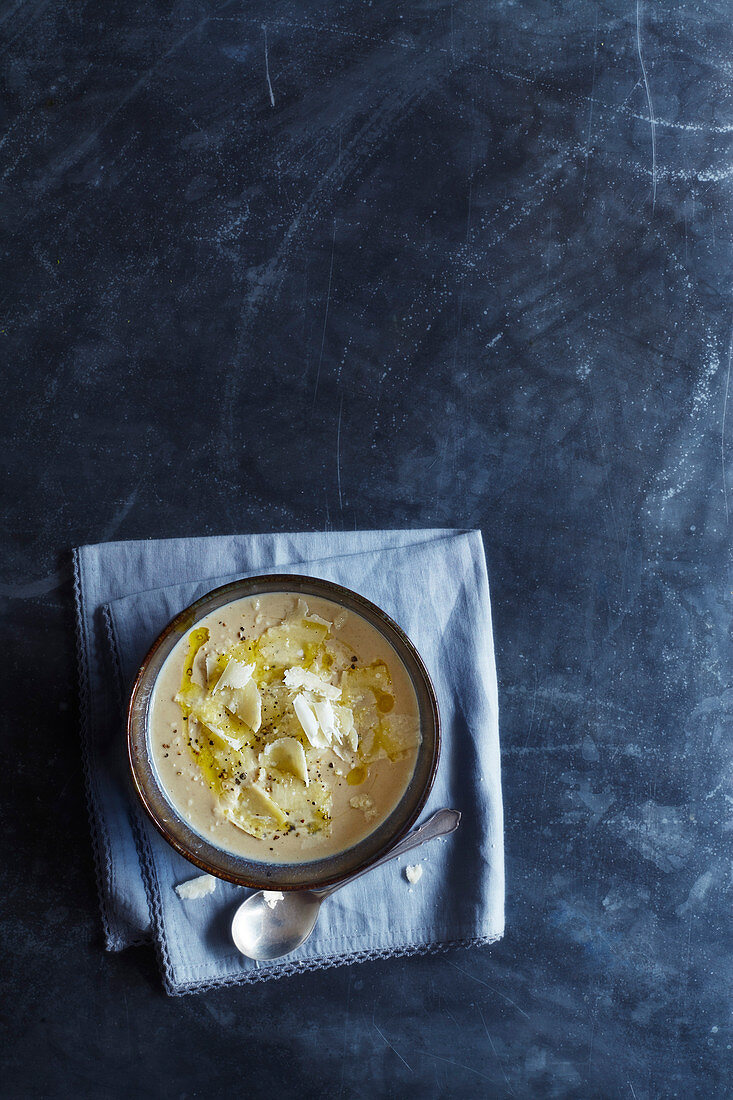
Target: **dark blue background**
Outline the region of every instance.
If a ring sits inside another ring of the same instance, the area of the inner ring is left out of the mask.
[[[731,1068],[731,557],[731,200],[733,196],[733,37],[730,2],[515,2],[151,3],[23,0],[3,5],[2,265],[3,467],[4,861],[2,949],[6,964],[1,1092],[7,1096],[250,1096],[388,1097],[724,1097]],[[482,527],[493,592],[501,708],[508,882],[507,938],[493,949],[365,965],[183,999],[165,998],[150,949],[103,954],[80,778],[68,547],[107,539],[246,531],[439,525]]]

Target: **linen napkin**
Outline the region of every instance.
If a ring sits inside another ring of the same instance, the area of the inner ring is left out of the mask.
[[[504,925],[504,867],[496,680],[488,584],[482,540],[478,531],[422,530],[249,535],[110,543],[78,548],[74,553],[84,761],[102,921],[109,951],[154,940],[168,993],[176,994],[265,979],[377,957],[422,953],[491,942],[501,937]],[[268,572],[295,573],[327,579],[355,590],[384,609],[403,627],[418,649],[433,679],[441,710],[443,745],[438,773],[422,819],[444,805],[462,811],[461,827],[449,837],[434,841],[344,887],[324,905],[315,932],[301,948],[283,960],[259,965],[236,952],[228,932],[233,911],[249,892],[222,881],[206,898],[181,900],[173,887],[201,873],[168,846],[140,810],[129,779],[124,730],[124,710],[138,667],[153,641],[174,615],[210,589],[235,579]],[[411,887],[402,872],[407,863],[422,863],[423,877]]]

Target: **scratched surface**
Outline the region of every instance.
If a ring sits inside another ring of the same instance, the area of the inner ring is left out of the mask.
[[[733,184],[733,39],[730,3],[323,3],[63,3],[7,2],[3,12],[3,309],[3,564],[5,797],[3,803],[3,1096],[176,1096],[287,1095],[334,1097],[722,1097],[729,1094],[731,1060],[731,668],[730,513],[733,508],[730,273]],[[68,547],[104,539],[224,532],[445,524],[483,528],[492,582],[501,697],[508,882],[507,937],[498,947],[440,957],[375,963],[246,989],[166,1000],[149,949],[106,957],[101,944],[78,758]]]

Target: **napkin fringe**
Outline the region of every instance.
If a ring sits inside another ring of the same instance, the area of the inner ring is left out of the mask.
[[[166,939],[161,930],[163,925],[161,896],[155,872],[155,863],[153,854],[146,836],[141,812],[137,806],[130,813],[133,836],[139,856],[144,887],[146,892],[153,930],[152,940],[162,974],[164,987],[168,993],[175,994],[176,990],[173,978],[173,968],[169,953]]]
[[[111,665],[114,673],[113,677],[117,696],[117,701],[120,713],[124,714],[126,709],[125,704],[125,695],[122,674],[122,664],[119,643],[108,605],[104,605],[102,612],[106,635],[112,658]]]
[[[126,710],[124,685],[122,675],[122,665],[118,638],[108,605],[102,607],[102,614],[108,643],[112,659],[113,678],[117,695],[117,702],[120,712],[124,714]],[[118,950],[150,944],[153,940],[152,933],[141,932],[134,936],[128,936],[124,940],[120,939],[120,945]],[[138,811],[136,803],[131,803],[128,810],[128,817],[130,821],[134,840],[138,827],[137,821]],[[145,883],[145,877],[143,872],[142,877],[150,910],[150,894]],[[141,849],[141,844],[135,843],[139,853]]]
[[[253,984],[259,982],[293,976],[298,974],[376,960],[421,955],[434,955],[456,950],[491,945],[502,938],[503,931],[487,935],[449,941],[437,941],[377,949],[364,949],[342,954],[297,962],[279,962],[277,967],[253,969],[237,976],[231,976],[219,979],[204,979],[174,985],[167,970],[163,967],[165,988],[168,995],[177,996],[203,992],[220,987]]]
[[[79,681],[80,728],[85,798],[90,827],[98,900],[106,948],[112,951],[120,951],[124,946],[112,932],[108,909],[106,884],[110,881],[113,873],[109,842],[105,832],[103,815],[98,809],[91,762],[90,745],[90,675],[88,663],[88,643],[78,547],[73,549],[73,567],[76,628],[76,652]]]

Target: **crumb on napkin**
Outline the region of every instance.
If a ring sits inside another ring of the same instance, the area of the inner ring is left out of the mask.
[[[408,882],[409,882],[413,885],[419,881],[423,873],[422,865],[418,864],[416,865],[407,865],[405,868],[405,876]]]
[[[181,899],[188,900],[194,900],[205,896],[211,893],[215,890],[217,883],[217,879],[211,875],[205,874],[180,884],[175,887],[176,892]]]

